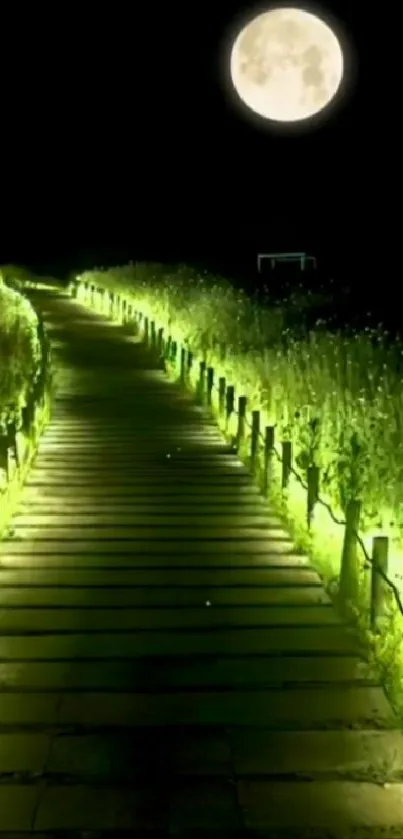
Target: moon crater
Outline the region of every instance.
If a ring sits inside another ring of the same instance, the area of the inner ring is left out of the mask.
[[[340,44],[334,32],[322,20],[310,13],[294,8],[283,8],[272,10],[260,15],[246,25],[235,40],[231,53],[230,68],[233,85],[242,101],[254,112],[268,119],[281,122],[294,122],[306,119],[321,111],[336,95],[343,76],[343,56]]]

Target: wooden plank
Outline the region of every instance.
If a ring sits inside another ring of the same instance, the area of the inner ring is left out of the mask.
[[[196,541],[204,539],[212,543],[216,540],[233,540],[238,539],[240,550],[244,545],[244,541],[261,543],[267,547],[269,541],[283,541],[290,545],[290,537],[283,528],[270,527],[266,523],[256,527],[219,526],[211,524],[207,531],[200,522],[198,527],[187,527],[183,524],[168,526],[160,525],[156,519],[154,524],[144,525],[140,517],[138,521],[133,522],[130,526],[120,525],[109,526],[101,523],[95,525],[80,526],[70,525],[60,526],[49,524],[37,527],[32,525],[24,526],[12,523],[14,539],[19,540],[35,540],[44,541],[48,539],[62,541],[110,540],[118,542],[120,540],[192,540]]]
[[[355,638],[340,627],[324,626],[320,628],[294,627],[284,627],[276,628],[240,629],[217,629],[202,632],[190,631],[183,632],[167,631],[134,631],[130,633],[82,633],[37,635],[18,635],[0,636],[0,660],[20,659],[24,660],[74,657],[78,660],[88,658],[125,658],[129,657],[211,655],[224,656],[234,654],[254,655],[319,654],[357,654],[358,646]]]
[[[265,726],[275,730],[279,728],[308,730],[312,728],[346,728],[350,726],[368,726],[369,722],[380,729],[393,727],[394,719],[382,689],[377,687],[331,687],[303,688],[305,689],[221,692],[138,694],[65,693],[61,702],[57,722],[62,725],[102,726],[113,725],[119,726],[134,725],[152,726],[183,725]],[[6,695],[4,699],[13,698]]]
[[[248,554],[291,554],[293,548],[292,543],[285,540],[276,541],[272,539],[247,541],[242,545],[242,539],[235,539],[217,540],[165,540],[152,540],[144,539],[113,541],[108,541],[100,539],[80,541],[79,540],[59,541],[55,539],[39,540],[13,540],[3,541],[0,545],[0,557],[3,552],[7,554],[62,554],[107,553],[117,555],[124,553],[129,554],[147,554],[162,553],[167,556],[171,554],[186,554],[190,556],[213,553],[217,555],[228,554],[245,550],[247,544]]]
[[[130,503],[130,499],[144,500],[148,499],[156,504],[160,500],[167,501],[171,498],[171,503],[199,503],[199,500],[217,503],[247,502],[252,503],[261,501],[261,496],[256,486],[234,486],[230,487],[194,485],[187,484],[185,489],[179,485],[171,484],[168,494],[165,486],[152,486],[152,494],[140,485],[132,486],[115,486],[111,487],[107,484],[96,484],[90,487],[80,488],[79,496],[75,487],[58,486],[56,491],[54,487],[45,485],[38,487],[27,481],[22,492],[22,498],[26,500],[37,499],[52,499],[54,503],[67,498],[69,503],[78,499],[93,499],[104,498],[117,500],[123,499]]]
[[[275,605],[304,605],[327,604],[331,601],[321,585],[290,587],[215,587],[213,599],[210,587],[171,587],[147,588],[107,587],[63,586],[55,582],[52,587],[39,583],[4,587],[0,586],[0,606],[5,607],[17,606],[22,607],[45,607],[74,608],[79,606],[104,608],[109,606],[117,608],[130,607],[160,607],[172,606],[179,607],[205,605],[208,600],[215,606]]]
[[[158,569],[135,568],[85,569],[74,568],[70,570],[39,568],[32,567],[28,569],[21,568],[14,570],[2,569],[0,573],[0,585],[57,585],[111,587],[120,586],[153,587],[163,586],[208,588],[213,592],[216,587],[277,586],[286,586],[291,587],[320,584],[317,574],[313,571],[300,568],[282,568],[214,569],[189,568],[185,571],[181,568],[162,567]]]
[[[324,606],[284,608],[278,607],[266,608],[249,606],[228,608],[218,607],[195,606],[181,609],[144,608],[135,610],[129,609],[90,609],[84,608],[72,610],[3,608],[0,614],[0,631],[4,633],[12,632],[21,633],[27,632],[76,631],[108,631],[121,632],[146,629],[151,630],[164,628],[177,631],[188,629],[209,629],[230,627],[237,628],[245,627],[308,626],[340,625],[341,621],[332,607]]]
[[[34,733],[24,732],[24,734],[12,733],[2,733],[0,740],[0,774],[23,774],[34,773],[41,774],[44,770],[50,751],[51,743],[51,739],[49,735],[42,733]]]
[[[118,474],[118,471],[107,474],[107,486],[111,494],[117,487],[123,492],[132,487],[136,487],[144,493],[148,487],[160,487],[170,491],[173,483],[182,488],[193,487],[197,488],[204,486],[209,493],[215,488],[222,488],[226,490],[231,488],[235,491],[239,486],[247,488],[250,481],[249,476],[236,473],[227,476],[213,475],[208,474],[204,475],[189,476],[176,474],[174,478],[169,474],[136,476]],[[101,481],[100,477],[90,475],[74,476],[56,475],[48,473],[44,474],[34,471],[27,482],[27,487],[38,487],[45,486],[51,488],[56,487],[71,488],[80,487],[95,488]]]
[[[403,778],[403,732],[399,730],[387,731],[364,730],[328,731],[288,731],[276,732],[271,730],[244,727],[229,731],[229,738],[235,771],[236,775],[299,775],[307,780],[326,775],[336,779],[345,776],[359,780],[371,778],[375,781],[395,780]]]
[[[112,571],[125,568],[162,569],[168,568],[201,569],[213,568],[217,570],[232,569],[270,568],[291,569],[302,567],[311,570],[307,557],[293,554],[266,553],[262,554],[233,553],[217,555],[213,552],[206,554],[194,555],[190,557],[186,554],[171,554],[165,555],[163,551],[157,554],[120,554],[118,559],[114,553],[61,554],[55,553],[35,554],[5,554],[0,552],[0,570],[21,568],[68,569],[72,568],[83,569],[108,569]]]
[[[31,786],[15,783],[0,786],[0,831],[26,831],[28,835],[31,831],[39,799],[39,789],[35,786]]]
[[[86,476],[102,480],[105,475],[117,473],[123,475],[125,479],[129,476],[143,475],[145,470],[148,476],[165,476],[168,472],[171,477],[185,477],[189,475],[202,478],[209,476],[213,479],[217,476],[224,477],[232,476],[234,472],[240,475],[249,475],[247,469],[236,462],[232,464],[208,463],[204,464],[200,461],[179,462],[173,458],[162,457],[160,463],[152,462],[143,463],[131,461],[128,455],[123,463],[118,463],[114,460],[108,463],[102,461],[102,453],[100,450],[99,463],[94,460],[88,463],[71,463],[67,465],[55,463],[44,466],[37,464],[31,473],[37,478],[48,474],[53,478],[64,474],[67,481],[74,477],[80,478]]]
[[[196,516],[204,517],[210,516],[221,521],[226,517],[259,516],[265,515],[267,521],[271,522],[280,521],[270,510],[260,498],[247,499],[240,505],[236,500],[232,503],[210,502],[209,498],[205,497],[201,500],[186,496],[178,502],[177,498],[160,496],[149,500],[140,497],[129,499],[122,497],[107,499],[95,499],[90,496],[83,496],[72,498],[67,501],[62,498],[48,497],[44,499],[35,496],[27,497],[23,491],[23,499],[19,506],[19,513],[12,521],[16,521],[23,517],[26,524],[25,518],[29,516],[41,516],[51,519],[56,516],[62,520],[74,515],[78,516],[93,517],[139,515],[146,517],[166,517],[177,516],[180,509],[180,518],[187,523]]]
[[[403,835],[403,784],[393,784],[385,788],[374,784],[343,781],[322,781],[311,784],[296,782],[276,782],[256,780],[238,782],[237,787],[246,827],[250,829],[269,830],[289,830],[295,837],[303,830],[322,832],[327,828],[332,839],[354,839],[373,835],[379,837],[381,832],[390,837]]]
[[[247,488],[251,478],[246,474],[241,474],[234,470],[233,474],[224,475],[207,473],[204,475],[177,473],[173,476],[169,472],[158,474],[133,475],[120,473],[117,469],[115,472],[107,472],[106,479],[111,493],[117,485],[121,489],[137,486],[145,491],[147,487],[164,487],[166,491],[171,487],[173,482],[179,486],[193,486],[197,487],[202,485],[210,490],[215,487],[235,488],[239,485]],[[86,473],[68,476],[63,473],[59,474],[35,470],[27,482],[27,486],[70,487],[92,487],[100,483],[102,479],[98,476]]]
[[[161,778],[152,782],[139,781],[137,785],[128,787],[102,785],[54,785],[45,789],[39,802],[34,824],[35,831],[46,831],[46,835],[59,835],[59,831],[100,831],[102,835],[116,837],[119,831],[130,831],[133,837],[139,831],[146,832],[142,835],[159,836],[168,835],[169,819],[169,795],[161,786]]]
[[[232,774],[230,749],[224,729],[207,727],[200,728],[170,728],[164,731],[160,728],[130,729],[126,732],[102,733],[64,734],[54,739],[47,769],[52,775],[76,776],[77,781],[89,776],[93,782],[97,779],[114,779],[121,782],[123,777],[133,779],[147,776],[159,769],[165,774],[169,773],[171,778],[175,775],[206,775],[211,776],[225,774],[228,778]]]
[[[349,683],[378,685],[379,681],[367,665],[356,656],[268,656],[234,655],[226,657],[208,656],[197,658],[160,658],[117,660],[76,660],[73,656],[60,661],[3,661],[0,666],[0,685],[2,690],[67,691],[84,690],[112,692],[177,690],[216,689],[240,689],[301,686],[305,684],[332,684]],[[270,732],[260,729],[247,729],[234,740],[233,750],[242,774],[265,772],[285,771],[281,759],[281,750],[276,750],[276,739],[271,750]],[[285,740],[284,747],[290,755],[298,754]],[[301,760],[306,753],[301,749]],[[259,744],[259,733],[262,737]]]

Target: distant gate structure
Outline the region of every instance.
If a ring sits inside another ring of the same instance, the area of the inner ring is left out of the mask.
[[[274,269],[277,263],[292,262],[292,263],[299,262],[301,271],[303,271],[308,267],[316,268],[317,266],[316,257],[310,256],[303,252],[285,252],[281,253],[259,253],[257,257],[257,262],[258,272],[261,273],[262,267],[262,260],[269,259],[271,264],[271,268]]]

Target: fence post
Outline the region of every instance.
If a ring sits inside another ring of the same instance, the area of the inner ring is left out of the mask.
[[[238,451],[243,441],[245,434],[246,409],[247,403],[247,396],[240,396],[238,399],[238,423],[235,441],[236,449]]]
[[[359,566],[357,546],[357,536],[359,525],[361,510],[361,501],[352,500],[347,504],[346,515],[346,521],[342,554],[340,576],[340,598],[343,605],[350,601],[354,602],[357,598],[359,589]]]
[[[288,486],[291,472],[292,460],[292,445],[291,441],[282,441],[282,489],[285,490]]]
[[[266,496],[268,492],[271,474],[271,464],[275,440],[275,426],[266,426],[265,431],[264,454],[264,461],[263,484],[263,491]]]
[[[381,536],[373,538],[371,574],[371,628],[374,632],[377,628],[378,620],[384,613],[386,584],[378,570],[379,568],[386,576],[388,568],[388,552],[389,542],[388,537]]]
[[[144,342],[148,348],[149,342],[149,318],[145,316],[144,321]]]
[[[185,381],[186,373],[185,375],[186,365],[186,351],[184,347],[182,345],[180,355],[180,379],[183,384]]]
[[[219,377],[219,390],[218,401],[219,415],[222,416],[225,410],[225,406],[226,384],[226,377]]]
[[[0,435],[0,468],[5,470],[7,478],[8,480],[9,470],[9,466],[8,443],[8,439],[6,435]]]
[[[150,325],[151,333],[151,346],[154,350],[156,347],[156,332],[155,321],[153,320]]]
[[[176,367],[177,359],[177,351],[178,347],[176,341],[172,341],[171,348],[170,358],[170,362]]]
[[[164,356],[167,361],[169,361],[171,357],[172,338],[171,335],[169,335],[165,344],[164,352]]]
[[[207,370],[207,405],[210,406],[212,405],[212,393],[214,382],[214,368],[210,366]]]
[[[311,529],[314,514],[314,510],[318,500],[319,494],[319,467],[312,465],[308,467],[307,474],[307,482],[308,486],[307,499],[307,521],[308,529]]]
[[[252,413],[252,421],[251,444],[250,456],[251,460],[251,467],[253,474],[256,470],[257,461],[259,446],[260,422],[260,411],[254,410]]]
[[[197,395],[200,402],[203,403],[204,399],[205,391],[205,381],[206,367],[206,363],[204,360],[199,362],[199,378],[197,388]]]
[[[159,355],[162,356],[163,354],[163,334],[164,330],[162,326],[161,328],[158,329],[157,338],[157,347]]]
[[[234,410],[234,386],[228,386],[226,393],[226,430],[228,430],[229,423]]]
[[[188,350],[187,354],[187,358],[186,375],[188,379],[190,377],[193,365],[193,355],[192,351]]]

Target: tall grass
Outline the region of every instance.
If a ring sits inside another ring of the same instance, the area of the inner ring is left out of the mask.
[[[5,431],[7,423],[19,416],[26,401],[27,394],[32,387],[39,372],[41,360],[41,348],[37,330],[38,320],[35,312],[28,300],[19,292],[5,284],[2,269],[0,275],[0,433]]]
[[[84,274],[83,279],[105,287],[130,293],[137,308],[171,330],[183,343],[210,363],[218,362],[238,391],[248,394],[250,409],[261,407],[269,423],[277,426],[277,439],[292,439],[297,464],[303,470],[310,463],[321,466],[323,490],[338,513],[344,513],[348,499],[354,495],[363,501],[363,529],[366,533],[381,529],[402,545],[403,538],[403,344],[389,341],[389,334],[381,326],[347,334],[340,330],[328,330],[323,320],[303,335],[289,324],[303,308],[300,292],[278,305],[258,303],[223,279],[194,273],[182,265],[169,274],[163,266],[138,265]]]
[[[303,478],[309,465],[320,466],[321,496],[331,507],[336,517],[343,520],[349,499],[362,500],[361,534],[369,552],[373,535],[389,535],[391,550],[389,576],[400,584],[403,572],[403,343],[394,341],[382,325],[355,330],[335,329],[319,317],[313,327],[306,328],[319,301],[301,289],[284,300],[274,301],[268,288],[257,300],[238,290],[222,278],[197,273],[184,266],[169,269],[165,266],[140,264],[103,271],[86,272],[80,279],[110,291],[120,291],[134,303],[135,308],[151,318],[177,341],[199,355],[242,394],[247,395],[249,410],[260,409],[262,425],[276,425],[276,441],[292,440],[294,463]],[[298,543],[310,551],[325,579],[333,581],[339,576],[343,529],[334,523],[325,508],[319,508],[310,535],[305,526],[306,500],[299,484],[293,480],[286,498],[274,494],[273,499],[287,515]],[[375,652],[381,650],[391,687],[403,710],[403,688],[402,621],[392,608],[389,625],[391,635],[374,641]],[[363,596],[367,594],[367,577],[363,570]]]

